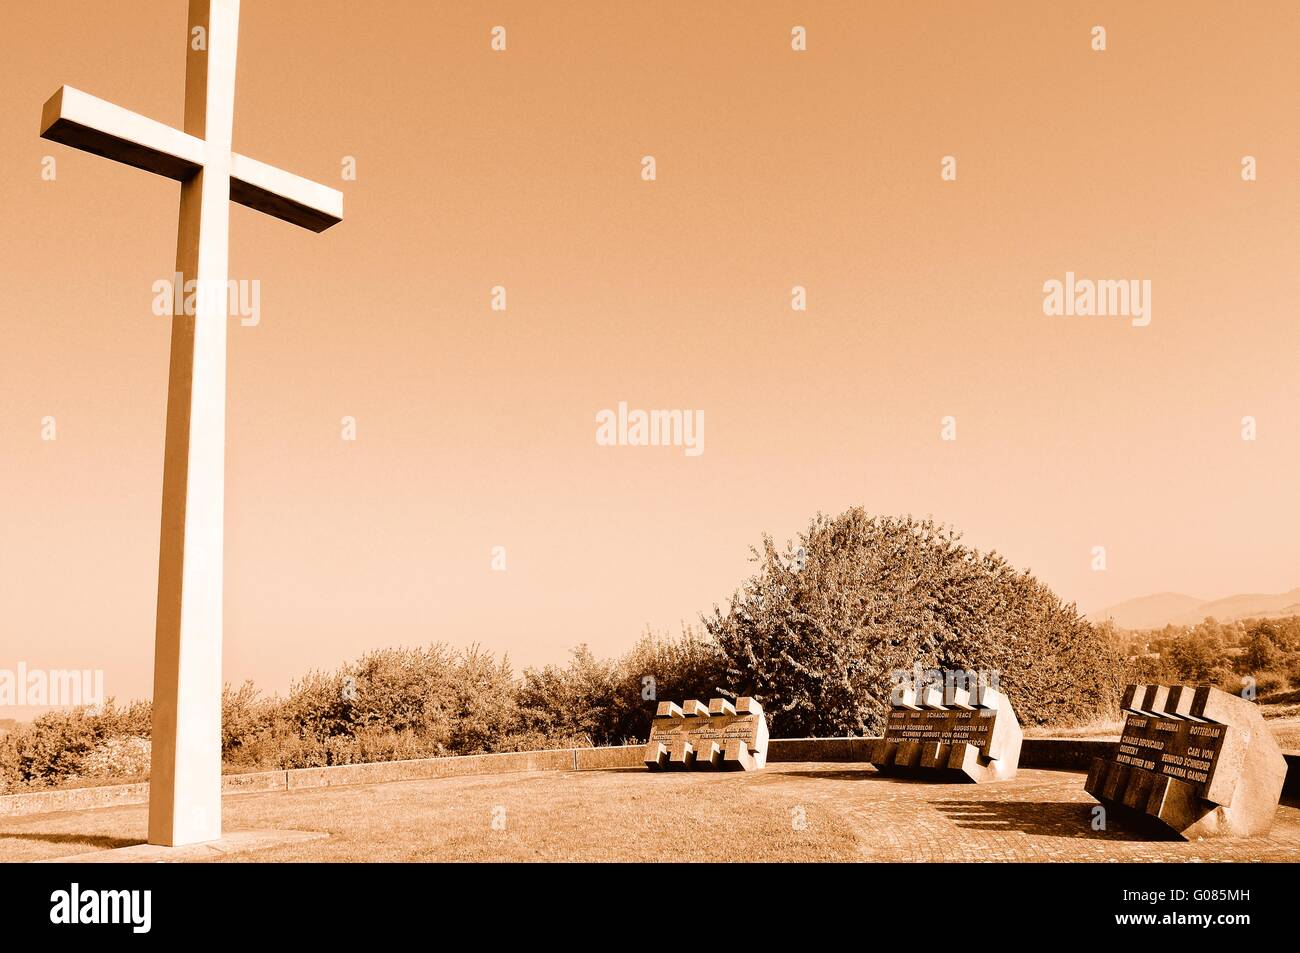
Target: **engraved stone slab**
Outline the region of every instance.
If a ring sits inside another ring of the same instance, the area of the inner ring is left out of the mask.
[[[1121,815],[1164,834],[1189,839],[1210,836],[1247,836],[1267,831],[1276,812],[1286,774],[1286,763],[1256,704],[1208,686],[1129,685],[1121,701],[1126,717],[1122,736],[1112,758],[1094,758],[1084,790]]]
[[[716,698],[707,706],[694,698],[679,706],[671,702],[660,702],[643,758],[651,770],[755,770],[765,767],[768,737],[766,720],[761,705],[752,698],[742,697],[733,705],[725,699]]]
[[[1015,778],[1023,734],[1009,700],[994,689],[982,688],[977,701],[964,691],[945,696],[932,690],[919,697],[909,690],[904,691],[891,707],[884,737],[875,743],[871,763],[884,774],[941,780],[984,782]]]

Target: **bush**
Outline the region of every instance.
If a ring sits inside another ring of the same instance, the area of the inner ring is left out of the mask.
[[[499,660],[475,646],[457,653],[440,643],[425,647],[376,650],[332,673],[314,671],[293,685],[287,700],[262,703],[250,683],[234,693],[227,689],[223,714],[223,751],[226,763],[246,769],[321,766],[496,751],[516,727],[515,683],[507,660]]]
[[[1193,684],[1200,683],[1217,684],[1226,677],[1224,673],[1231,669],[1225,642],[1214,619],[1209,619],[1174,640],[1168,646],[1167,657],[1180,682]]]
[[[1254,687],[1256,694],[1256,698],[1261,699],[1285,690],[1289,685],[1289,680],[1284,673],[1273,671],[1258,672],[1253,676],[1255,680]],[[1240,692],[1240,687],[1236,690]]]
[[[1125,667],[1126,675],[1125,682],[1135,684],[1157,684],[1170,685],[1179,683],[1179,676],[1173,665],[1162,655],[1142,655],[1128,660]]]
[[[150,733],[151,710],[149,704],[137,702],[120,709],[111,698],[99,709],[84,708],[51,711],[35,719],[31,724],[0,737],[0,791],[9,792],[75,781],[102,767],[113,758],[111,751],[105,753],[105,744],[115,738],[147,738]]]
[[[1252,629],[1248,635],[1238,659],[1238,670],[1245,674],[1269,671],[1278,667],[1283,663],[1283,653],[1275,643],[1272,625],[1263,624]]]
[[[706,636],[687,627],[678,638],[647,632],[619,662],[615,681],[616,701],[605,742],[610,744],[643,742],[648,738],[651,724],[660,700],[680,702],[689,699],[708,701],[717,696],[736,697],[741,686],[728,676],[726,662],[717,645]]]
[[[599,745],[634,743],[646,739],[659,699],[681,701],[692,697],[706,701],[726,689],[725,667],[715,645],[688,628],[678,639],[646,632],[626,655],[616,661],[598,659],[585,644],[574,650],[568,665],[526,669],[517,695],[521,730],[545,737],[586,739],[586,744]]]
[[[871,517],[858,507],[834,519],[818,515],[795,546],[780,554],[768,535],[752,553],[760,568],[734,596],[726,611],[716,607],[705,625],[726,662],[726,678],[734,694],[754,694],[764,705],[776,736],[871,734],[881,731],[896,673],[925,669],[993,671],[1025,723],[1085,718],[1116,706],[1122,665],[1112,642],[1028,573],[1017,572],[997,554],[981,554],[960,544],[958,534],[929,520]]]
[[[78,770],[81,777],[97,779],[148,778],[151,765],[151,740],[142,737],[117,735],[106,739],[84,757]]]
[[[576,736],[589,738],[593,744],[605,743],[616,720],[618,672],[616,662],[598,660],[585,644],[573,650],[567,667],[548,665],[540,669],[529,668],[524,671],[517,697],[519,723],[523,731],[544,736]]]
[[[277,716],[297,728],[304,737],[322,739],[341,735],[350,736],[365,728],[382,728],[397,732],[410,731],[435,737],[444,745],[449,741],[453,688],[458,661],[455,653],[439,642],[428,647],[383,649],[370,652],[332,673],[312,672],[291,687],[289,698],[280,706]]]

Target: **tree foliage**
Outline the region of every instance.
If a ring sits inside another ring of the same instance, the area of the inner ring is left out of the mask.
[[[752,552],[759,569],[737,591],[726,608],[716,607],[704,624],[726,660],[726,675],[735,694],[753,694],[763,702],[776,732],[784,736],[874,734],[882,729],[890,692],[899,674],[915,670],[973,670],[994,673],[1024,722],[1046,722],[1090,717],[1116,703],[1122,663],[1108,634],[1091,626],[1029,573],[1017,571],[997,553],[982,554],[963,545],[957,532],[928,519],[874,517],[857,507],[835,518],[817,515],[797,542],[780,551],[769,535]]]

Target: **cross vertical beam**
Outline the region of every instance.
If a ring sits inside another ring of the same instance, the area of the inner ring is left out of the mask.
[[[184,120],[184,133],[205,141],[205,164],[181,186],[176,269],[185,283],[196,279],[195,315],[175,314],[172,319],[159,564],[153,705],[153,733],[148,842],[171,846],[214,840],[221,836],[221,739],[224,471],[228,247],[231,149],[239,9],[239,0],[190,0]]]

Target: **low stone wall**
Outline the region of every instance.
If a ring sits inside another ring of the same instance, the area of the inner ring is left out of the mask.
[[[147,803],[149,787],[148,781],[128,784],[92,787],[40,790],[28,793],[0,796],[0,817],[38,814]],[[287,790],[286,771],[271,771],[222,776],[222,795]]]
[[[875,739],[835,737],[823,738],[772,739],[768,743],[767,762],[867,762]]]
[[[0,817],[39,814],[143,803],[147,801],[149,784],[143,782],[121,785],[40,791],[0,797]]]
[[[1027,768],[1088,771],[1094,758],[1110,758],[1119,742],[1098,740],[1025,738],[1022,743],[1020,765]]]
[[[559,771],[643,768],[643,745],[545,750],[297,769],[222,776],[223,795],[300,790],[323,787],[531,771]],[[55,790],[0,796],[0,818],[147,803],[148,782],[121,785]],[[1109,757],[1116,741],[1032,738],[1024,740],[1019,765],[1028,768],[1087,771],[1093,757]],[[799,738],[770,740],[768,762],[867,762],[874,738]],[[1283,794],[1300,796],[1300,753],[1287,753],[1288,771]]]
[[[578,770],[590,770],[614,768],[630,768],[634,767],[644,769],[644,745],[635,745],[580,749],[575,749],[575,765]]]
[[[273,771],[244,774],[223,775],[222,782],[222,789],[223,795],[247,793],[257,793],[287,789],[286,771]],[[147,796],[147,783],[145,787]]]
[[[1019,762],[1021,767],[1067,770],[1087,771],[1093,758],[1110,756],[1116,742],[1111,741],[1076,739],[1024,739]],[[774,739],[769,742],[768,762],[865,762],[869,760],[872,746],[876,738],[827,738]]]
[[[287,785],[289,790],[345,785],[379,783],[393,781],[416,780],[466,775],[506,773],[524,771],[550,771],[573,770],[575,766],[575,749],[556,749],[550,750],[517,752],[349,765],[287,770]]]

